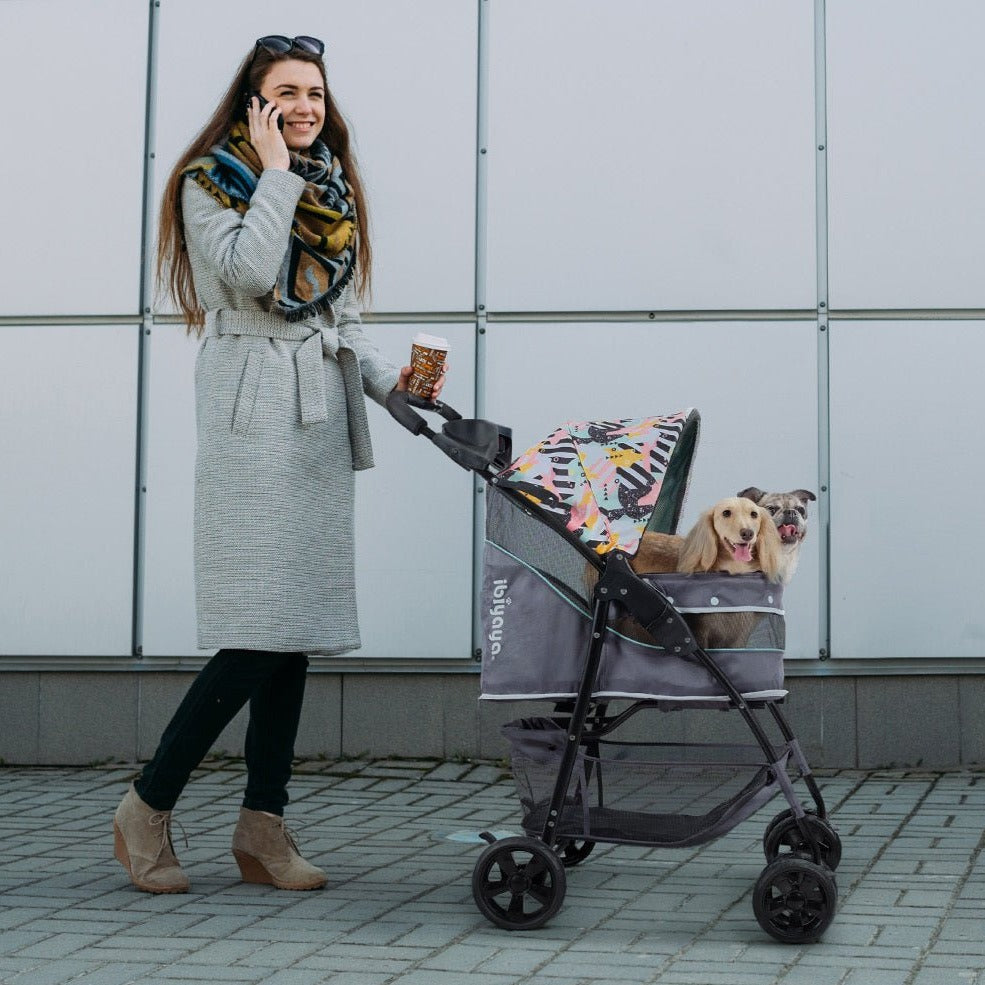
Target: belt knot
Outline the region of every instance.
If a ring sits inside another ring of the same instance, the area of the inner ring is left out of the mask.
[[[347,408],[347,425],[354,471],[368,469],[374,465],[360,366],[355,352],[340,341],[336,350],[320,329],[305,323],[289,323],[279,316],[262,311],[236,311],[224,310],[206,312],[206,334],[210,336],[242,335],[300,342],[295,358],[302,426],[324,422],[328,419],[323,360],[327,357],[335,359],[340,367]]]

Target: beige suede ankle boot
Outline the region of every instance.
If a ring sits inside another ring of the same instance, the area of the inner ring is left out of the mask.
[[[243,807],[233,837],[232,850],[245,882],[273,885],[284,890],[310,890],[322,887],[327,881],[327,874],[302,858],[292,837],[281,818]]]
[[[183,893],[188,891],[189,881],[173,851],[171,835],[171,811],[157,811],[142,801],[132,785],[117,809],[114,818],[115,856],[127,870],[134,885],[142,891],[153,893]]]

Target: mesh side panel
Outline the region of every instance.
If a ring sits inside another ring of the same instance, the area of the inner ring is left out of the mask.
[[[551,799],[559,773],[560,757],[554,763],[545,763],[519,755],[515,755],[510,758],[517,796],[523,812],[523,828],[530,830],[535,826],[542,826],[546,815],[547,807]],[[588,800],[585,789],[586,774],[583,760],[579,759],[575,767],[565,799],[565,806],[579,815],[579,828],[575,833],[583,834],[588,822],[587,810]]]
[[[784,617],[774,613],[753,613],[759,618],[745,645],[748,649],[772,649],[785,650],[785,622]]]
[[[592,587],[597,579],[596,573],[584,556],[560,534],[515,505],[493,486],[489,486],[487,498],[486,538],[547,576],[556,587],[583,606],[587,606]]]
[[[770,612],[731,611],[704,613],[684,613],[685,620],[695,632],[695,639],[704,649],[785,650],[785,621],[783,616]],[[615,628],[630,639],[652,644],[658,643],[631,615],[615,619]]]

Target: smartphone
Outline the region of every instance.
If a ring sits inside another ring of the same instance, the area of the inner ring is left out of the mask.
[[[243,107],[245,116],[247,108],[249,107],[251,98],[256,97],[258,101],[261,112],[268,102],[260,93],[254,90],[246,92],[244,96],[244,102]],[[283,113],[280,113],[276,119],[276,123],[279,130],[283,132],[284,126],[284,122]]]

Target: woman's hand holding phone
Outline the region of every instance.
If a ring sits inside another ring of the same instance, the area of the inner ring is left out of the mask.
[[[274,102],[265,102],[261,109],[259,96],[252,94],[247,103],[247,119],[250,135],[250,140],[258,155],[264,169],[290,170],[290,157],[288,149],[278,125],[280,110]]]

